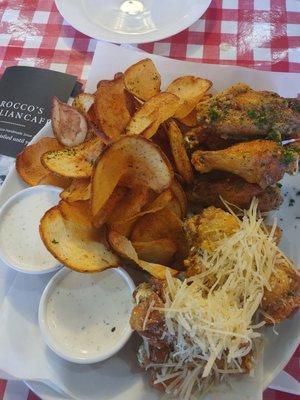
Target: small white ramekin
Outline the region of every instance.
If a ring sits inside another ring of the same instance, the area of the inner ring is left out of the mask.
[[[54,199],[53,206],[58,203],[60,199],[58,194],[63,190],[60,188],[48,185],[39,185],[24,189],[18,192],[8,199],[3,205],[0,210],[0,223],[6,212],[16,203],[27,197],[40,192],[50,192],[55,194]],[[17,263],[9,257],[1,247],[1,241],[0,244],[0,258],[5,264],[11,268],[23,273],[32,274],[40,274],[52,272],[56,270],[62,266],[58,261],[53,258],[53,265],[48,268],[38,268],[34,267],[31,269],[25,266],[20,263]],[[38,228],[36,234],[39,235]],[[16,246],[18,245],[16,242]]]
[[[56,339],[50,330],[47,314],[47,307],[49,298],[54,290],[58,290],[58,282],[68,274],[77,274],[79,283],[82,274],[71,270],[67,268],[63,268],[53,276],[45,288],[40,300],[38,315],[40,329],[44,340],[48,347],[60,357],[68,361],[80,364],[90,364],[99,362],[111,357],[115,354],[126,344],[132,333],[129,323],[127,327],[122,333],[117,342],[105,350],[94,351],[92,355],[78,355],[78,352],[72,352],[63,344],[63,340],[59,341],[56,336]],[[108,270],[120,275],[129,287],[130,293],[133,293],[135,286],[134,282],[128,274],[123,268],[119,267],[120,268],[112,268]],[[101,314],[99,311],[99,321],[103,322]],[[91,277],[95,276],[99,273],[92,273]],[[76,288],[74,288],[72,293],[76,294]],[[101,301],[101,297],[100,299],[94,301]],[[79,314],[77,318],[81,318]],[[100,275],[103,272],[99,272]]]

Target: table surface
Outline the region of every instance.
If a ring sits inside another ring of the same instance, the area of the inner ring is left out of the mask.
[[[153,43],[139,45],[140,48],[148,52],[183,60],[220,64],[231,64],[272,71],[291,72],[300,72],[300,0],[213,0],[207,12],[188,29],[172,37]],[[80,33],[70,26],[59,14],[53,0],[1,0],[0,8],[0,76],[6,67],[14,65],[26,65],[47,68],[76,75],[84,83],[87,78],[95,47],[96,41]],[[35,400],[39,399],[21,382],[17,382],[0,380],[0,400]],[[300,347],[284,370],[300,381]],[[263,400],[295,400],[299,397],[269,389],[264,392]],[[0,173],[0,183],[5,172]]]

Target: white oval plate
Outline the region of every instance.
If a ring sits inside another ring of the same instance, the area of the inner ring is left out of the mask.
[[[136,354],[137,342],[134,337],[121,351],[118,357],[114,357],[100,364],[97,370],[98,377],[96,386],[86,384],[92,371],[82,370],[80,375],[67,364],[60,368],[63,377],[68,377],[64,382],[68,390],[76,397],[82,399],[141,400],[158,400],[161,394],[149,386],[146,374],[136,366]],[[261,85],[262,89],[273,89],[294,96],[294,91],[288,90],[283,86],[279,78],[277,82],[275,73],[265,73],[237,67],[202,65],[197,64],[196,68],[190,63],[186,63],[153,56],[157,67],[162,73],[162,81],[167,82],[182,74],[197,74],[214,80],[215,90],[221,90],[231,84],[241,81],[245,81],[256,89]],[[300,332],[300,313],[281,324],[276,329],[279,335],[275,335],[272,329],[268,329],[265,336],[266,342],[264,357],[264,367],[263,384],[266,388],[284,367],[296,349],[299,342]],[[296,176],[286,176],[283,182],[284,203],[277,214],[279,225],[284,231],[281,247],[292,260],[299,266],[300,262],[299,233],[300,227],[300,220],[294,218],[300,215],[300,196],[296,196],[295,192],[300,189],[300,174]],[[98,55],[102,61],[99,65],[94,58],[94,76],[90,76],[88,89],[92,91],[100,78],[108,79],[116,71],[123,71],[129,64],[137,61],[144,56],[139,53],[131,52],[116,46],[101,44],[101,50]],[[13,168],[4,182],[0,197],[0,204],[9,197],[26,186],[17,175],[15,168]],[[51,126],[47,125],[33,140],[37,141],[42,137],[52,135]],[[296,200],[294,207],[288,207],[290,196]],[[287,74],[285,84],[290,84],[290,79],[296,79]],[[132,277],[136,279],[136,271],[131,271]]]
[[[147,374],[137,368],[136,363],[135,355],[137,344],[136,339],[128,343],[121,352],[121,357],[114,357],[110,360],[101,363],[101,372],[99,376],[99,386],[90,388],[91,394],[90,398],[104,398],[103,395],[107,396],[111,399],[121,400],[140,400],[143,393],[143,400],[158,400],[160,397],[160,393],[151,388],[147,382]],[[266,341],[264,356],[264,367],[263,386],[266,388],[285,366],[298,346],[300,334],[300,313],[297,315],[281,324],[275,330],[280,334],[277,336],[270,327],[265,335]],[[293,176],[286,176],[283,182],[282,192],[286,194],[284,202],[277,216],[280,225],[284,232],[281,248],[299,265],[300,259],[299,238],[300,220],[294,218],[300,215],[300,196],[295,196],[295,191],[300,189],[300,174]],[[26,186],[20,179],[17,174],[16,169],[13,167],[3,184],[1,192],[1,202]],[[74,394],[78,392],[78,398],[82,398],[77,374],[70,371],[67,375],[74,377],[68,381],[68,389]],[[38,141],[41,137],[48,136],[52,136],[52,130],[49,123],[34,137],[33,142]],[[119,377],[123,373],[121,386],[117,387],[112,385],[110,391],[109,386],[114,381],[118,381]],[[296,198],[296,202],[293,207],[289,207],[288,202],[290,197]],[[68,369],[72,368],[66,363],[64,368]],[[31,386],[39,391],[40,387]],[[85,395],[87,399],[90,394],[85,392]],[[126,396],[124,391],[124,384],[126,388]],[[103,388],[107,388],[104,395]]]
[[[185,29],[191,25],[204,14],[212,0],[142,0],[145,11],[140,15],[129,15],[118,11],[124,2],[121,0],[55,0],[56,5],[60,13],[68,23],[81,32],[95,39],[116,43],[144,43],[156,41],[169,37]],[[135,3],[139,3],[139,0],[127,0],[127,3]]]

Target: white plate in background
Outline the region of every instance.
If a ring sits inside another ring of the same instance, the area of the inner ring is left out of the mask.
[[[95,39],[116,43],[145,43],[160,40],[172,36],[188,27],[201,17],[210,5],[211,0],[120,0],[55,0],[56,6],[61,14],[67,22],[79,31]]]

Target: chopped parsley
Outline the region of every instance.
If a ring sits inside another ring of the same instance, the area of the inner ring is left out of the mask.
[[[208,116],[209,118],[211,123],[215,122],[219,119],[221,115],[219,111],[214,107],[211,107],[208,112]]]
[[[296,157],[295,152],[293,149],[289,148],[284,148],[283,151],[281,158],[281,162],[285,163],[283,164],[288,164],[294,161],[295,161]]]
[[[53,238],[51,242],[54,244],[59,244],[59,240],[58,242],[57,240]]]
[[[277,142],[281,142],[282,138],[281,137],[281,133],[277,131],[272,131],[268,134],[267,139],[270,140]]]

